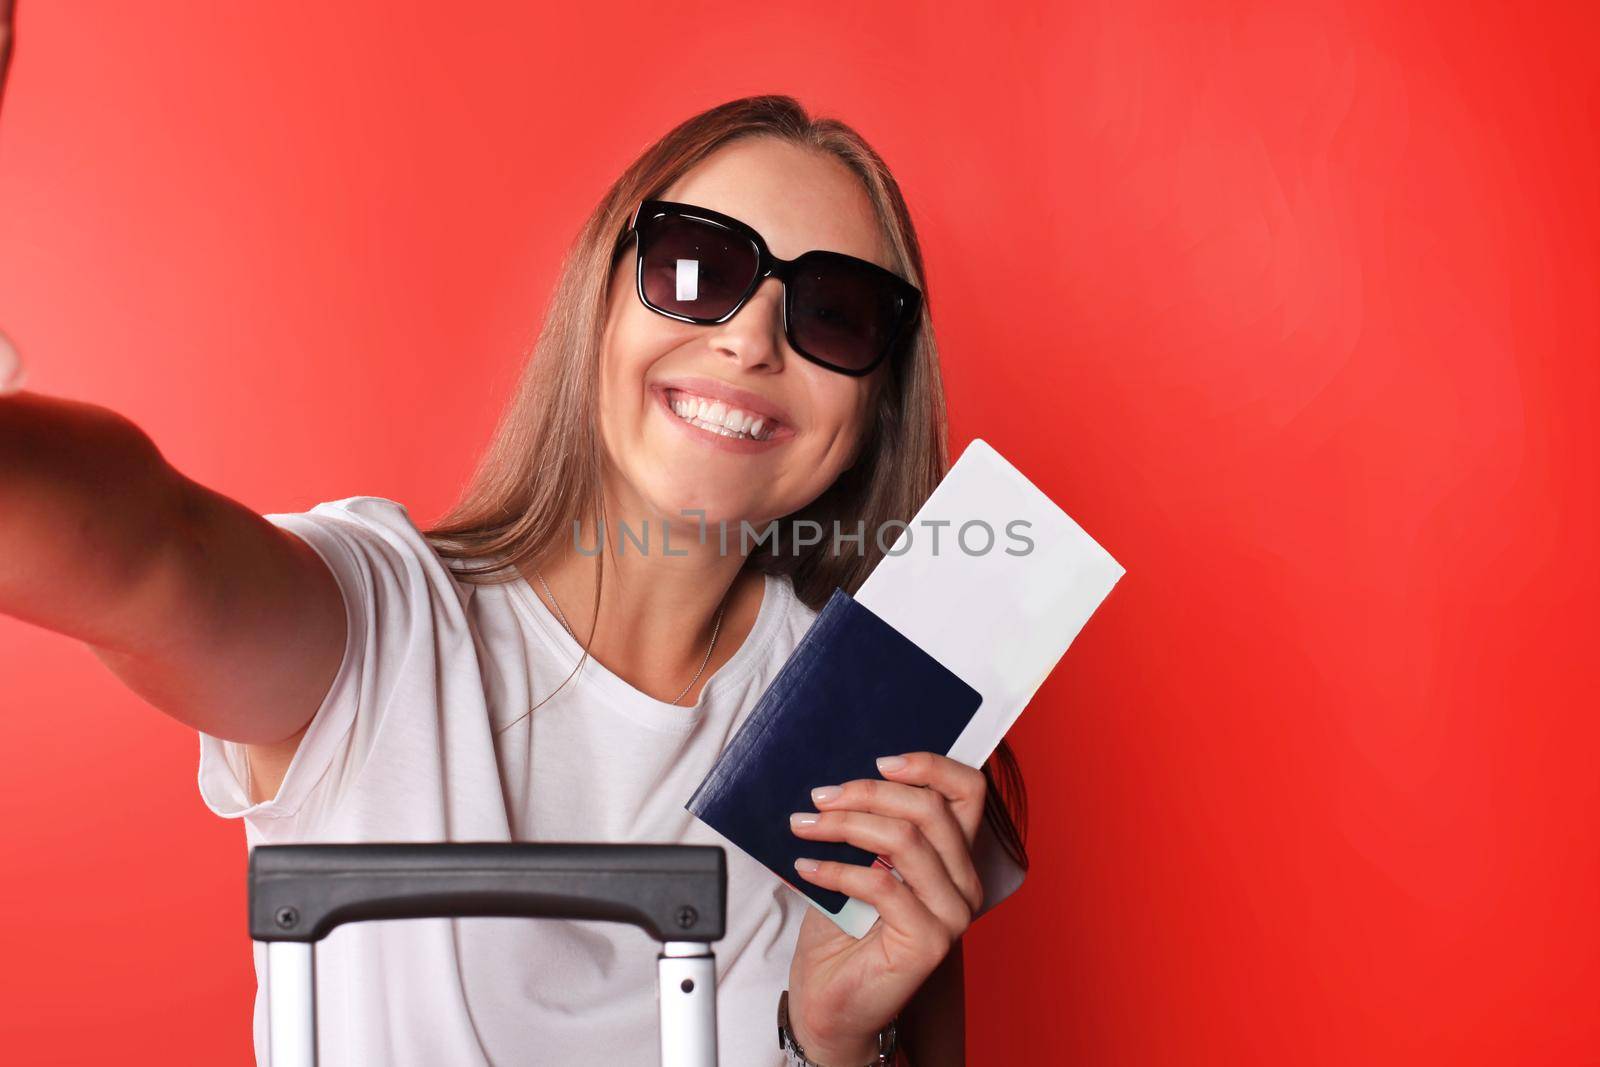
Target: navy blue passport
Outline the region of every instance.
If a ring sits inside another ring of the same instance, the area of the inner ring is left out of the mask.
[[[978,692],[908,638],[841,589],[837,588],[689,801],[688,810],[836,918],[849,899],[846,895],[809,884],[796,874],[792,863],[801,856],[871,865],[877,856],[846,843],[803,840],[790,831],[789,814],[815,810],[809,794],[814,787],[879,776],[875,760],[881,756],[916,751],[949,752],[983,700]]]

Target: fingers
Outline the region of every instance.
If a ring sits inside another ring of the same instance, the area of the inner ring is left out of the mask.
[[[810,840],[843,841],[887,858],[924,907],[936,917],[951,937],[959,936],[967,927],[976,908],[957,887],[942,859],[916,825],[905,820],[859,811],[830,811],[817,814],[798,812],[791,816],[791,829],[797,836]]]
[[[797,873],[809,882],[844,894],[873,906],[886,926],[927,959],[930,969],[942,960],[954,939],[945,926],[917,897],[911,888],[883,867],[799,858],[794,865]]]
[[[948,801],[939,793],[931,789],[875,779],[862,779],[813,790],[812,798],[820,812],[855,810],[906,821],[915,826],[927,840],[941,861],[949,878],[972,911],[976,911],[982,903],[982,886],[971,858],[970,845]]]
[[[961,935],[982,901],[982,888],[971,859],[971,847],[982,821],[987,782],[981,771],[936,753],[918,752],[881,758],[877,763],[885,780],[859,779],[834,787],[824,787],[814,794],[819,814],[795,813],[792,829],[801,838],[844,841],[888,858],[901,878],[881,867],[807,859],[796,861],[796,871],[807,880],[871,904],[890,927],[922,946],[935,934],[942,939],[939,959],[952,939]]]
[[[17,391],[21,388],[26,376],[20,357],[14,347],[4,333],[0,333],[0,395]],[[5,0],[0,0],[2,6]]]
[[[987,783],[982,771],[941,755],[929,752],[915,752],[897,756],[889,756],[878,759],[879,772],[887,779],[901,783],[929,787],[944,796],[963,831],[969,845],[974,841],[982,821]]]
[[[0,101],[3,101],[6,78],[10,58],[13,29],[13,0],[0,0]]]

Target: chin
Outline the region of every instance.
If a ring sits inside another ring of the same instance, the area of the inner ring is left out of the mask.
[[[719,492],[707,485],[705,478],[699,478],[681,485],[677,479],[663,479],[653,483],[663,489],[648,496],[659,519],[690,531],[697,538],[702,520],[707,526],[707,540],[709,544],[717,535],[716,529],[718,522],[728,525],[730,539],[737,536],[739,522],[744,519],[755,525],[758,521],[751,517],[763,511],[745,493]],[[683,540],[676,540],[674,546],[684,544]],[[699,513],[704,512],[703,521]]]

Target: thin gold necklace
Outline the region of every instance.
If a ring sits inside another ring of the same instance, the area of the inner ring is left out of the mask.
[[[684,689],[670,703],[676,706],[693,686],[703,672],[714,649],[726,604],[726,595],[723,603],[719,608],[715,620],[710,644],[699,668]],[[542,574],[536,568],[536,575],[558,618],[576,642],[582,645],[566,618]]]

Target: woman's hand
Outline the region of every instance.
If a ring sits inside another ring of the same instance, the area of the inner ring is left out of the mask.
[[[3,332],[0,332],[0,396],[20,389],[23,378],[23,369],[18,354]],[[5,86],[11,52],[13,0],[0,0],[0,104],[3,104]]]
[[[13,0],[0,0],[0,102],[3,102],[6,80],[12,48],[13,32]]]
[[[19,355],[4,333],[0,331],[0,395],[18,391],[23,383],[25,374]]]
[[[892,865],[903,881],[882,866],[800,860],[795,866],[800,878],[873,905],[881,917],[862,939],[852,937],[815,909],[807,909],[790,969],[789,1003],[791,1028],[810,1059],[830,1067],[857,1067],[877,1055],[876,1034],[895,1018],[965,930],[982,902],[982,887],[970,853],[983,816],[986,782],[982,772],[935,753],[921,752],[878,760],[883,779],[861,779],[813,790],[818,813],[794,813],[791,831],[809,840],[846,842],[875,853]]]

